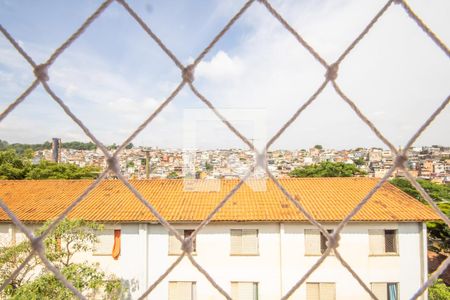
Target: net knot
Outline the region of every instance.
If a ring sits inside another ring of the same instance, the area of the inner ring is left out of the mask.
[[[107,159],[107,160],[110,170],[111,170],[117,174],[121,173],[120,172],[120,166],[118,161],[116,157],[113,156]]]
[[[44,253],[45,249],[44,244],[43,246],[42,239],[40,237],[36,237],[38,238],[34,238],[31,242],[31,245],[35,252],[38,253]]]
[[[256,166],[259,168],[265,169],[266,163],[266,154],[265,152],[261,153],[255,152]]]
[[[326,78],[330,80],[335,80],[337,77],[338,69],[339,65],[336,63],[329,65],[326,75]]]
[[[399,167],[404,168],[405,166],[405,164],[408,159],[406,155],[404,154],[400,154],[398,155],[397,156],[395,161],[395,165]]]
[[[402,2],[402,0],[394,0],[394,2],[393,0],[394,4],[401,4]]]
[[[188,237],[184,238],[181,249],[187,253],[192,253],[193,249],[192,235]]]
[[[34,68],[34,73],[37,78],[42,82],[44,81],[48,81],[49,80],[48,71],[48,65],[46,64],[40,64]]]
[[[188,66],[184,68],[182,72],[182,76],[183,80],[189,83],[192,83],[194,80],[194,65],[188,65]]]
[[[328,238],[326,245],[328,248],[335,249],[340,246],[339,245],[340,235],[331,234]]]

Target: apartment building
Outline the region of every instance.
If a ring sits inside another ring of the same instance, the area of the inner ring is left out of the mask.
[[[326,249],[326,239],[282,193],[271,181],[259,180],[242,186],[206,227],[199,232],[193,244],[193,257],[211,276],[216,282],[236,300],[260,300],[281,299],[319,258]],[[427,277],[427,246],[425,221],[439,218],[430,209],[386,182],[342,231],[338,249],[342,256],[379,299],[394,300],[409,299]],[[181,254],[181,243],[163,227],[151,213],[118,180],[106,180],[70,213],[69,217],[97,221],[105,224],[105,229],[98,233],[99,241],[93,253],[80,253],[78,258],[98,262],[104,271],[116,274],[127,287],[131,299],[137,299]],[[183,180],[136,180],[131,182],[142,194],[184,237],[188,237],[198,225],[236,184],[238,180],[222,180],[212,188],[208,181],[196,181],[187,191]],[[284,187],[330,232],[379,181],[372,178],[308,178],[280,180]],[[54,218],[90,185],[91,181],[48,180],[44,181],[0,181],[0,196],[21,220],[33,227],[46,220]],[[342,299],[370,299],[370,297],[332,253],[289,299],[327,300]],[[186,257],[153,291],[147,299],[192,300],[225,299],[191,263]],[[4,212],[0,212],[0,237],[3,242],[23,240],[23,234],[19,233]]]

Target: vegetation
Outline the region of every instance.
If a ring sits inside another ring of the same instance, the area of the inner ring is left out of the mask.
[[[314,148],[320,150],[324,149],[323,148],[323,146],[321,145],[315,145]]]
[[[106,299],[119,299],[121,292],[121,284],[119,280],[111,276],[107,276],[103,271],[99,270],[98,265],[85,262],[74,262],[73,258],[75,253],[92,251],[96,241],[95,231],[103,229],[100,224],[81,220],[63,220],[49,236],[44,241],[47,257],[79,291],[86,295],[94,296],[102,291]],[[73,295],[51,272],[46,269],[38,258],[34,257],[1,293],[0,298],[17,299],[74,299]],[[0,247],[0,281],[4,282],[26,258],[32,249],[29,242],[25,241],[16,245],[4,247]],[[41,233],[49,226],[50,221],[38,230],[37,234]]]
[[[47,149],[51,149],[51,142],[45,142],[42,144],[26,144],[16,143],[10,144],[6,141],[0,140],[0,151],[9,150],[15,150],[16,153],[23,154],[27,150],[35,151]]]
[[[23,154],[27,149],[31,149],[33,151],[45,150],[51,149],[52,145],[51,141],[47,141],[41,144],[28,144],[16,143],[10,144],[6,141],[0,140],[0,151],[14,149],[18,154]],[[96,150],[96,145],[91,142],[86,143],[77,141],[73,141],[69,142],[62,143],[62,148],[78,150]]]
[[[353,164],[347,164],[340,162],[336,163],[332,162],[321,162],[321,163],[303,167],[304,168],[296,168],[288,174],[292,177],[349,177],[363,175],[367,173],[358,168]]]
[[[450,229],[442,220],[437,222],[428,222],[427,225],[429,237],[429,249],[436,252],[450,252]],[[418,182],[436,203],[440,210],[450,218],[450,185],[446,185],[434,183],[427,180],[417,179]],[[389,181],[393,184],[408,194],[425,204],[428,205],[428,204],[411,184],[408,180],[400,178],[396,178]]]
[[[450,299],[450,287],[445,285],[441,279],[439,279],[434,285],[430,286],[428,290],[429,294],[429,300],[446,300]]]
[[[100,170],[98,167],[91,166],[79,167],[77,165],[68,163],[58,163],[42,160],[38,164],[33,164],[31,160],[32,156],[32,150],[29,149],[25,150],[23,154],[18,154],[13,148],[5,151],[0,151],[0,179],[9,179],[13,180],[28,179],[88,179],[96,177]]]
[[[353,160],[354,164],[358,166],[358,167],[366,165],[365,164],[365,160],[363,158],[359,157],[359,158]]]
[[[97,146],[93,143],[91,142],[85,143],[77,141],[72,141],[74,142],[68,142],[62,143],[62,148],[78,150],[95,150]]]
[[[208,171],[208,172],[213,170],[213,165],[208,162],[205,162],[205,170]]]
[[[178,173],[175,171],[171,171],[167,176],[168,179],[178,179],[179,177]]]

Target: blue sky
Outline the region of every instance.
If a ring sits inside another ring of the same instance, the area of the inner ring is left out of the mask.
[[[51,87],[100,140],[107,144],[120,143],[167,97],[180,81],[179,70],[118,3],[113,3],[56,62],[49,71]],[[317,88],[323,79],[324,70],[257,1],[213,49],[196,70],[194,84],[206,96],[246,135],[262,143],[270,138],[294,112]],[[450,84],[450,61],[398,6],[393,6],[340,66],[338,82],[342,88],[395,145],[402,145],[445,98]],[[129,3],[184,64],[191,62],[242,5],[243,1],[148,1],[129,1]],[[306,1],[270,1],[280,12],[328,62],[334,61],[382,6],[384,1]],[[42,62],[100,5],[99,1],[4,1],[0,2],[0,22],[37,62]],[[285,133],[272,148],[305,148],[319,143],[327,147],[344,148],[362,146],[381,146],[380,142],[331,88],[327,87],[324,92]],[[182,147],[186,130],[183,119],[193,109],[205,109],[199,116],[196,135],[196,146],[203,148],[221,148],[244,147],[242,143],[207,111],[205,106],[185,87],[174,100],[135,140],[134,144],[172,148]],[[65,140],[88,140],[78,127],[67,117],[53,100],[39,87],[0,124],[0,139],[12,142],[41,142],[57,136]],[[33,80],[32,70],[2,35],[0,41],[0,110],[5,109]],[[437,0],[429,4],[411,0],[411,5],[446,43],[450,44],[450,32],[447,19],[450,12],[450,2]],[[439,144],[450,145],[449,125],[450,114],[447,108],[415,145]],[[262,122],[266,130],[261,134],[256,134],[253,116],[263,111],[265,116]]]

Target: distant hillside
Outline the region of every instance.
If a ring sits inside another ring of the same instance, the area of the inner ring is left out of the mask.
[[[13,143],[11,144],[4,140],[0,140],[0,150],[15,149],[17,153],[22,154],[27,149],[31,149],[35,151],[47,149],[51,149],[52,145],[50,141],[46,141],[41,144],[31,144]],[[86,143],[77,141],[73,141],[69,142],[62,143],[62,148],[80,150],[96,150],[96,145],[91,142]]]

